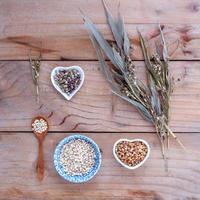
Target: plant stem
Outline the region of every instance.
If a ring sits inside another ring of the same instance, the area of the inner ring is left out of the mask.
[[[36,101],[37,101],[37,103],[39,103],[39,86],[37,82],[37,85],[36,85]],[[38,82],[38,81],[37,81]]]
[[[168,126],[169,125],[165,124],[164,123],[165,127],[172,136],[184,150],[187,151],[187,149],[186,148],[176,135],[174,134]]]

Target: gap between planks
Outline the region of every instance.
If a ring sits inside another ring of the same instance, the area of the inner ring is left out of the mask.
[[[72,61],[71,62],[75,61],[80,62],[96,62],[100,60],[94,59],[70,59],[64,58],[66,59],[42,59],[41,62],[43,61],[45,62],[64,61],[70,61],[68,62]],[[174,59],[176,60],[171,60],[168,62],[199,62],[200,60],[200,59],[188,59],[190,60],[182,59]],[[29,61],[29,59],[23,59],[15,60],[17,59],[11,60],[13,59],[5,60],[0,59],[0,62],[12,62]],[[133,59],[133,61],[137,61],[144,62],[144,60],[142,59]],[[108,59],[105,59],[105,61],[110,62]]]
[[[121,132],[113,131],[48,131],[48,133],[58,133],[62,134],[64,133],[71,134],[69,133],[73,134],[77,133],[79,134],[83,133],[84,134],[105,134],[103,133],[108,134],[106,133],[113,134],[121,134],[119,133],[128,134],[156,134],[156,132],[144,131],[145,132],[138,131],[132,132],[134,131],[130,132],[125,131],[127,132],[119,131]],[[32,133],[32,131],[0,131],[0,134],[5,133],[11,134],[20,133]],[[200,132],[172,132],[175,134],[200,134]]]

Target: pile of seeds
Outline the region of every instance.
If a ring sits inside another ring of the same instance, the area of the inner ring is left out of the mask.
[[[75,175],[81,175],[85,174],[94,166],[95,162],[95,155],[94,148],[88,143],[83,140],[79,139],[75,139],[71,141],[63,146],[60,157],[60,161],[64,169],[64,171],[70,175],[74,176]]]
[[[71,69],[73,70],[58,70],[55,75],[54,78],[54,79],[59,87],[61,88],[61,90],[69,95],[75,90],[77,89],[80,84],[81,80],[81,76],[79,71],[75,69]]]
[[[32,123],[32,130],[35,131],[35,132],[40,134],[45,132],[48,128],[48,126],[47,122],[43,119],[42,118],[40,119],[33,120],[35,121]]]
[[[121,161],[125,164],[131,167],[132,167],[140,163],[144,160],[146,156],[148,151],[147,147],[144,143],[140,141],[131,142],[125,141],[121,141],[123,142],[118,143],[115,150],[116,154]]]

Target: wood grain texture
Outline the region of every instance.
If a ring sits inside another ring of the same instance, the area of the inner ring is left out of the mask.
[[[90,0],[86,1],[78,0],[70,1],[60,0],[59,3],[55,0],[44,0],[37,2],[33,0],[26,1],[22,0],[14,1],[12,0],[0,1],[0,60],[27,60],[30,47],[36,53],[41,47],[42,41],[42,55],[44,60],[96,60],[96,56],[88,35],[86,30],[83,25],[82,18],[79,8],[85,11],[98,26],[108,40],[113,40],[106,24],[104,12],[101,0]],[[134,59],[142,60],[141,52],[139,48],[136,28],[139,28],[150,42],[150,46],[153,46],[155,39],[158,39],[158,32],[156,24],[159,22],[165,27],[164,31],[166,39],[173,54],[172,59],[179,60],[200,59],[200,28],[199,24],[200,12],[200,4],[198,0],[176,0],[172,2],[156,0],[151,1],[147,0],[140,1],[124,0],[120,2],[121,8],[121,12],[125,19],[126,27],[134,46]],[[108,0],[107,2],[111,10],[115,12],[119,1]],[[173,53],[177,46],[177,41],[179,41],[179,47],[177,51]]]
[[[0,7],[1,11],[1,18],[8,24],[16,24],[16,21],[18,24],[53,23],[62,23],[66,24],[77,23],[82,23],[81,17],[79,9],[80,8],[87,13],[94,19],[95,23],[105,23],[106,21],[105,17],[103,13],[103,8],[101,0],[89,0],[85,1],[79,0],[70,1],[60,0],[58,4],[58,0],[44,0],[40,1],[28,0],[30,1],[22,0],[8,0],[4,1],[1,1]],[[121,11],[127,23],[156,23],[159,21],[162,23],[199,23],[200,2],[197,0],[187,1],[189,0],[175,0],[172,2],[156,0],[148,1],[150,0],[142,0],[144,1],[136,0],[135,1],[129,0],[120,0],[118,1],[108,0],[106,1],[112,12],[116,12],[119,2]]]
[[[32,82],[29,63],[25,61],[7,62],[5,61],[0,63],[0,108],[1,112],[0,119],[0,131],[30,131],[30,124],[33,117],[39,114],[48,117],[50,125],[50,131],[117,131],[136,132],[140,131],[145,132],[154,131],[153,127],[142,118],[133,106],[113,95],[103,76],[99,70],[98,62],[91,62],[87,61],[77,62],[63,62],[59,61],[51,62],[42,62],[40,82],[41,100],[40,104],[36,104],[35,97],[35,88]],[[192,62],[171,62],[171,71],[174,75],[175,81],[175,89],[171,101],[171,127],[174,132],[200,132],[200,112],[199,108],[200,98],[200,66],[198,62],[190,61]],[[50,74],[52,69],[58,65],[64,66],[77,65],[81,65],[85,72],[85,82],[83,86],[76,96],[70,101],[65,100],[53,87],[50,81]],[[144,69],[143,62],[135,62],[138,69],[138,77],[144,79]]]
[[[169,169],[167,173],[164,169],[164,162],[161,156],[160,146],[151,124],[147,123],[132,106],[111,94],[110,89],[100,71],[95,52],[89,39],[88,34],[83,24],[79,8],[83,10],[95,23],[110,43],[113,39],[107,25],[101,0],[58,0],[0,0],[0,7],[0,153],[0,200],[119,200],[200,200],[200,108],[200,24],[200,0],[175,0],[171,1],[151,0],[106,0],[111,11],[115,16],[119,1],[121,12],[125,20],[126,28],[134,48],[132,55],[133,60],[143,60],[136,31],[138,27],[149,42],[149,47],[151,51],[159,37],[156,23],[161,22],[172,60],[170,66],[175,79],[175,89],[171,101],[171,127],[186,147],[188,152],[183,151],[174,140],[170,140],[170,149],[167,154]],[[94,179],[85,184],[70,184],[61,179],[56,172],[53,165],[53,154],[57,143],[72,132],[83,132],[97,142],[103,153],[102,167]],[[134,171],[129,171],[121,167],[114,159],[112,155],[112,146],[118,138],[142,138],[147,140],[151,147],[151,154],[149,160],[140,168]],[[85,71],[86,79],[82,89],[78,93],[70,102],[66,101],[53,87],[50,81],[51,70],[58,65],[68,66],[73,65],[80,65]],[[32,117],[40,114],[46,116],[50,124],[50,132],[44,141],[45,175],[43,182],[38,181],[35,171],[37,156],[37,140],[31,132],[30,125]],[[41,69],[40,86],[41,102],[37,104],[35,98],[35,89],[32,79],[29,63],[21,60],[27,60],[30,48],[34,57],[41,49],[43,61]],[[138,77],[144,79],[144,66],[142,61],[136,61],[138,72]]]
[[[43,60],[97,60],[96,55],[84,25],[80,24],[47,23],[31,23],[29,22],[20,24],[16,23],[8,25],[0,21],[1,25],[0,32],[0,60],[27,60],[31,47],[33,55],[38,53],[41,49]],[[195,60],[200,59],[200,24],[163,24],[162,26],[169,49],[172,60]],[[143,59],[138,39],[137,28],[139,28],[147,40],[151,49],[155,49],[155,41],[160,39],[157,24],[147,24],[143,25],[139,24],[127,24],[126,29],[133,44],[132,59],[139,60]],[[104,35],[107,40],[112,41],[113,39],[107,25],[103,24],[99,24],[98,27]],[[42,42],[42,48],[40,47]]]
[[[31,200],[42,199],[47,200],[64,199],[77,200],[81,199],[88,200],[142,200],[196,200],[200,199],[200,161],[199,156],[200,148],[199,144],[200,134],[190,133],[186,133],[178,134],[178,137],[183,141],[188,150],[187,154],[172,141],[170,142],[171,147],[168,153],[168,173],[164,169],[164,163],[162,159],[159,144],[156,137],[152,134],[120,133],[91,133],[85,134],[97,142],[102,151],[102,165],[100,170],[93,180],[84,184],[70,184],[63,180],[56,172],[53,165],[53,155],[55,147],[58,142],[70,134],[60,133],[51,133],[46,137],[44,145],[44,153],[46,168],[44,181],[40,183],[37,179],[35,171],[35,167],[37,156],[37,142],[34,136],[30,133],[13,133],[0,133],[0,161],[1,165],[0,170],[0,200]],[[142,167],[136,170],[132,171],[123,168],[117,163],[112,155],[112,146],[118,138],[142,138],[147,140],[151,147],[151,152],[150,157]]]

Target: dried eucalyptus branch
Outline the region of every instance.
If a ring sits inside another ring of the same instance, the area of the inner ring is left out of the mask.
[[[39,58],[33,60],[31,57],[31,49],[29,55],[29,59],[32,75],[33,81],[36,87],[36,100],[38,104],[39,102],[39,79],[40,73],[41,57],[41,51],[40,54]]]
[[[168,68],[169,57],[168,56],[167,46],[160,26],[159,24],[161,43],[161,45],[157,46],[157,53],[150,58],[145,41],[140,32],[138,31],[146,68],[147,76],[147,85],[143,84],[137,77],[135,71],[136,70],[134,62],[130,57],[131,45],[125,28],[123,19],[118,11],[118,20],[114,20],[107,7],[104,1],[103,1],[107,22],[113,35],[114,43],[111,45],[105,40],[103,36],[89,18],[83,14],[83,19],[93,45],[96,51],[99,62],[100,62],[101,70],[109,84],[113,93],[135,106],[144,118],[155,126],[156,131],[161,144],[163,157],[165,157],[165,146],[170,136],[177,140],[180,145],[184,147],[180,141],[170,129],[168,125],[169,119],[169,106],[170,96],[172,92],[172,87],[173,79],[170,74]],[[105,61],[104,53],[108,57],[112,64],[111,68]]]

